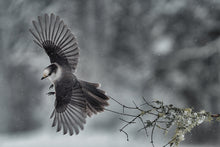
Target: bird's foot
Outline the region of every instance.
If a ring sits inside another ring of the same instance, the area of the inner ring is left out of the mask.
[[[48,92],[47,94],[48,96],[57,94],[54,92]]]
[[[49,88],[49,90],[53,88],[54,86],[52,83]]]

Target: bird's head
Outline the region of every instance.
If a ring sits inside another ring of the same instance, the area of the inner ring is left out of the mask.
[[[52,75],[52,74],[56,74],[57,70],[57,65],[56,64],[52,64],[50,65],[44,69],[43,73],[43,77],[40,79],[42,80]]]

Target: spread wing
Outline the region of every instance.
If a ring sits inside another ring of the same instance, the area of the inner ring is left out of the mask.
[[[66,66],[70,68],[74,72],[76,68],[78,62],[79,54],[79,49],[75,37],[60,18],[59,16],[56,16],[52,13],[49,17],[47,13],[43,16],[38,16],[38,21],[32,21],[34,28],[33,30],[29,29],[34,38],[34,40],[33,40],[36,44],[42,48],[44,48],[45,51],[48,55],[50,59],[51,64],[52,63],[56,62],[62,66]]]
[[[86,100],[82,90],[78,82],[76,83],[68,81],[63,80],[56,84],[55,91],[56,89],[56,95],[55,108],[50,118],[53,118],[52,128],[53,127],[57,125],[57,132],[61,130],[63,127],[63,134],[65,134],[69,132],[70,135],[77,134],[78,134],[80,129],[82,130],[83,126],[86,122],[85,120],[87,115],[86,110]],[[69,85],[74,85],[73,87]]]
[[[70,78],[74,80],[69,80],[69,76],[65,76],[62,80],[56,83],[55,84],[56,95],[55,108],[51,116],[52,119],[53,117],[53,123],[52,125],[53,127],[57,125],[57,131],[60,131],[63,127],[63,134],[65,134],[69,132],[70,135],[77,134],[79,133],[79,129],[83,129],[83,125],[87,122],[85,121],[87,114],[89,117],[93,114],[104,111],[104,107],[108,106],[108,102],[109,98],[105,93],[105,92],[99,89],[98,88],[99,84],[95,83],[92,83],[80,80],[78,81],[76,78],[72,77]]]

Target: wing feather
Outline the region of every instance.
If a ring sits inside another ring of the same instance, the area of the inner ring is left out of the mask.
[[[71,80],[68,82],[64,80],[66,79],[63,79],[59,82],[63,84],[55,84],[56,95],[55,108],[50,117],[54,119],[53,120],[52,126],[56,126],[57,124],[57,131],[61,131],[63,128],[63,134],[65,134],[69,133],[71,135],[80,133],[78,132],[83,129],[86,122],[87,113],[86,110],[86,100],[83,92],[78,81]]]
[[[43,47],[40,43],[35,40],[32,41],[35,43],[40,47]]]
[[[61,126],[60,113],[56,113],[57,115],[57,120],[58,124],[57,127],[57,131],[58,133],[61,129]]]
[[[71,109],[73,108],[69,108],[67,111],[71,117],[74,122],[74,124],[81,128],[82,130],[83,128],[83,122],[82,124],[83,121],[82,120],[85,118],[81,118],[83,119],[81,120],[78,114],[78,113],[73,110]]]
[[[66,53],[73,52],[74,50],[74,52],[77,51],[78,53],[78,49],[77,45],[78,45],[75,41],[75,43],[65,48],[61,51],[59,52],[64,53]],[[69,49],[74,48],[73,50],[73,51],[72,50]]]
[[[41,43],[43,43],[43,40],[39,31],[39,29],[37,25],[36,21],[32,21],[32,23],[34,27],[34,28],[36,31],[38,35],[40,42]],[[33,32],[33,31],[32,30],[32,32]]]
[[[57,123],[57,115],[55,113],[52,125],[52,127],[55,127]]]
[[[44,35],[44,32],[42,24],[42,17],[40,16],[38,16],[38,19],[41,31],[40,32],[43,40],[45,40],[46,39]]]
[[[60,112],[61,122],[61,123],[63,127],[63,134],[65,135],[67,132],[67,126],[65,125],[69,124],[65,122],[64,119],[64,113],[66,112],[62,112],[61,114]]]
[[[69,124],[70,122],[76,134],[80,133],[79,132],[79,129],[76,123],[75,118],[72,114],[72,112],[71,114],[67,108],[66,114],[67,112],[68,116],[67,114],[69,120]]]
[[[68,117],[67,112],[64,112],[64,123],[66,124],[69,131],[69,134],[72,135],[73,135],[73,131],[71,123],[71,119]]]
[[[48,14],[45,14],[45,35],[47,39],[48,37],[48,22],[49,18]]]
[[[52,63],[56,62],[62,66],[66,66],[73,72],[74,72],[78,63],[79,53],[78,44],[77,44],[75,36],[71,33],[70,29],[64,24],[63,20],[61,20],[59,16],[56,16],[52,13],[50,16],[46,14],[42,16],[38,16],[37,21],[32,21],[33,25],[33,30],[29,29],[30,33],[33,35],[34,41],[36,44],[45,50],[49,57],[51,62]],[[70,60],[74,59],[75,61],[74,63]]]

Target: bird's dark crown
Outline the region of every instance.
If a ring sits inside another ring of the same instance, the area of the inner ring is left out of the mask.
[[[46,68],[49,72],[48,76],[49,76],[53,73],[56,73],[58,68],[59,67],[55,64],[52,64],[47,67]]]

